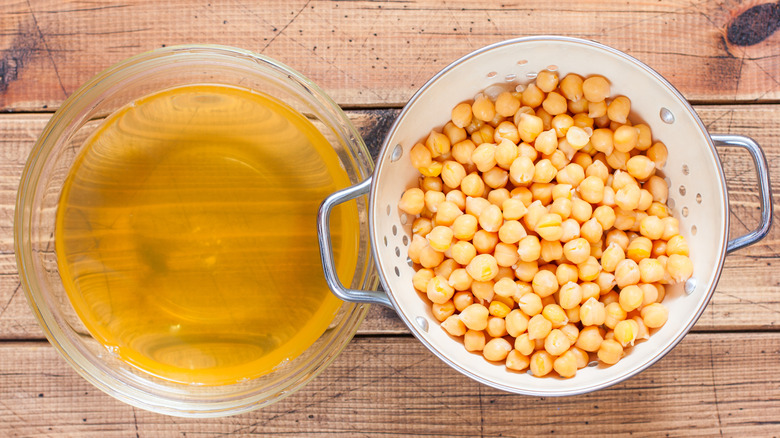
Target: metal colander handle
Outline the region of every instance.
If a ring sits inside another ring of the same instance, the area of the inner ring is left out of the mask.
[[[330,237],[330,215],[333,208],[339,204],[359,197],[368,194],[372,181],[372,176],[360,183],[336,192],[327,197],[320,206],[317,218],[318,236],[322,265],[326,281],[331,291],[339,298],[344,301],[360,303],[379,304],[392,308],[393,307],[385,293],[380,291],[369,291],[344,288],[339,279],[335,267],[333,249]]]
[[[716,146],[734,146],[744,148],[750,153],[757,171],[760,201],[761,217],[759,224],[755,229],[744,235],[728,241],[727,252],[731,252],[753,244],[764,238],[768,233],[770,229],[772,221],[773,205],[769,176],[769,170],[765,156],[760,146],[752,139],[748,137],[739,135],[711,135],[712,140],[714,141]]]

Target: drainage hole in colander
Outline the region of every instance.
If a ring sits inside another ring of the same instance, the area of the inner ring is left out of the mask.
[[[548,71],[554,72],[558,70],[558,66],[553,64],[551,66],[550,64],[547,68]]]
[[[695,278],[689,278],[685,283],[684,288],[685,294],[689,295],[694,292],[694,291],[696,287],[697,283]]]
[[[498,73],[494,71],[490,71],[492,72],[487,73],[487,77],[489,78],[493,78],[493,77],[497,76]]]
[[[391,213],[391,206],[388,204],[386,208],[386,213],[389,217]]]
[[[528,63],[528,61],[523,59],[522,60],[518,60],[517,63],[519,65],[523,65]]]
[[[505,75],[505,81],[508,82],[512,82],[516,80],[517,76],[516,74],[512,73]]]
[[[683,174],[685,175],[689,175],[690,171],[690,169],[688,165],[687,164],[683,164],[682,169]]]
[[[587,364],[587,367],[594,367],[598,366],[599,362],[594,360]]]
[[[394,271],[396,275],[396,276],[400,278],[400,271],[398,267],[396,267],[395,266]]]
[[[668,124],[671,124],[675,122],[675,118],[672,112],[668,109],[664,107],[662,107],[660,111],[660,117],[662,121]]]
[[[688,208],[685,206],[684,206],[681,211],[681,213],[683,217],[687,217],[688,215]]]
[[[410,259],[412,258],[407,257],[407,264],[408,266],[413,268],[414,266],[414,262]]]
[[[537,73],[535,72],[530,72],[526,74],[526,77],[529,79],[535,79],[537,77]]]
[[[420,316],[419,316],[415,318],[415,321],[418,327],[425,332],[427,332],[429,327],[427,319],[424,318]]]
[[[409,240],[407,235],[404,235],[402,239],[403,244],[404,246],[408,246]]]
[[[387,247],[388,245],[388,241],[386,236],[384,236],[383,241],[385,246]]]
[[[396,225],[393,225],[392,229],[392,233],[395,237],[397,235],[398,229]]]
[[[395,247],[395,253],[397,257],[400,257],[400,249],[399,247]]]
[[[408,219],[406,214],[402,214],[400,217],[400,221],[402,225],[406,225],[408,223]]]
[[[667,206],[671,209],[673,209],[675,207],[675,203],[674,199],[670,198],[667,201]]]
[[[691,228],[691,233],[692,235],[696,235],[697,231],[697,229],[696,225],[692,225]]]
[[[679,188],[679,192],[681,196],[685,196],[687,191],[684,185],[681,185]]]
[[[400,144],[397,144],[394,148],[392,153],[391,156],[391,162],[395,162],[399,160],[402,157],[403,153],[403,149]]]
[[[695,198],[697,203],[700,204],[701,204],[702,200],[702,195],[699,193],[697,193]]]
[[[515,87],[515,91],[519,92],[523,92],[526,88],[525,85],[521,84],[519,84]]]

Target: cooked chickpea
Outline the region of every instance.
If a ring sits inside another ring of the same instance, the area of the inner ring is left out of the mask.
[[[544,129],[544,124],[542,119],[539,116],[522,113],[519,118],[517,126],[518,128],[518,133],[522,141],[532,144],[537,137]]]
[[[440,265],[434,268],[434,274],[440,276],[444,277],[445,279],[449,279],[451,275],[456,269],[460,268],[460,265],[454,260],[450,258],[446,258]]]
[[[530,363],[530,359],[527,355],[523,355],[521,352],[516,349],[510,351],[506,359],[506,367],[511,370],[520,371],[524,370],[529,367]]]
[[[427,291],[427,285],[430,280],[435,277],[433,270],[424,268],[417,271],[413,276],[413,285],[418,291],[425,292]]]
[[[410,188],[404,192],[398,205],[398,208],[408,214],[415,215],[420,214],[425,206],[425,195],[421,189],[417,188]]]
[[[531,282],[538,269],[537,258],[529,262],[523,261],[522,260],[517,262],[515,270],[515,274],[518,280],[526,282]]]
[[[477,254],[477,250],[471,242],[464,240],[456,242],[451,246],[451,253],[452,257],[455,261],[461,265],[467,265],[475,258]]]
[[[455,308],[453,303],[450,299],[444,303],[432,303],[432,312],[435,318],[440,322],[446,321],[445,320],[454,314]]]
[[[475,330],[469,329],[464,335],[464,339],[463,339],[465,350],[472,352],[481,351],[484,349],[486,340],[484,332],[480,330]]]
[[[586,261],[577,265],[578,271],[579,279],[583,281],[588,282],[596,280],[598,276],[601,271],[601,267],[598,261],[595,257],[591,255],[587,259]]]
[[[677,254],[673,254],[668,257],[666,268],[673,282],[682,282],[691,277],[693,270],[693,265],[691,260],[688,256]]]
[[[472,109],[470,104],[466,103],[460,103],[454,107],[451,113],[451,119],[454,125],[460,128],[464,128],[470,124],[472,119]]]
[[[616,285],[615,277],[613,274],[605,272],[601,272],[595,281],[595,282],[599,288],[601,294],[605,294],[611,291]]]
[[[516,221],[522,218],[527,212],[527,208],[521,200],[513,198],[509,198],[504,201],[501,206],[503,217],[506,221]]]
[[[430,166],[432,163],[432,155],[429,149],[425,145],[418,143],[410,149],[410,158],[412,165],[416,168],[424,168]]]
[[[536,183],[548,183],[553,180],[556,175],[557,171],[549,159],[542,159],[536,163],[534,171],[534,175],[532,181]]]
[[[461,182],[466,175],[465,169],[461,163],[452,160],[448,160],[443,165],[441,174],[441,178],[445,185],[451,188],[456,188],[460,186]]]
[[[565,137],[567,132],[570,127],[574,126],[574,119],[569,115],[564,113],[556,115],[551,121],[551,125],[552,129],[555,133],[557,138]]]
[[[479,94],[476,98],[474,102],[471,107],[472,112],[474,117],[486,122],[490,121],[494,118],[496,114],[495,107],[493,103],[488,97],[483,94]]]
[[[666,182],[660,177],[656,175],[653,175],[645,182],[643,188],[647,189],[653,196],[653,200],[660,203],[665,204],[668,198],[668,186]]]
[[[631,105],[630,99],[625,96],[617,96],[608,104],[607,113],[610,120],[616,122],[623,124],[627,122],[627,118],[629,114]]]
[[[505,318],[506,330],[509,335],[516,338],[525,332],[528,326],[530,318],[524,313],[519,309],[515,309],[511,311]]]
[[[462,310],[459,315],[462,322],[471,330],[484,330],[487,326],[489,311],[484,305],[478,303],[474,303]]]
[[[655,168],[659,170],[663,168],[665,164],[668,157],[668,151],[665,145],[660,142],[655,142],[646,152],[647,157],[654,163]]]
[[[583,98],[583,79],[579,75],[570,73],[560,80],[560,90],[564,97],[565,97],[569,100],[576,101]]]
[[[468,274],[466,270],[462,268],[458,268],[453,271],[450,275],[448,279],[448,283],[457,291],[467,291],[471,286],[473,280]],[[456,308],[458,311],[463,310],[457,306],[459,301],[455,300]],[[455,297],[459,294],[456,292]]]
[[[637,284],[640,280],[640,272],[637,263],[631,259],[624,259],[617,264],[615,271],[615,278],[618,287],[623,288],[627,286]]]
[[[500,337],[496,337],[486,343],[483,349],[483,356],[490,361],[500,361],[504,360],[513,348],[509,342]]]
[[[594,298],[590,298],[580,306],[580,319],[583,326],[598,326],[604,323],[606,316],[604,303],[600,302]]]
[[[600,102],[605,100],[610,94],[610,84],[603,76],[591,76],[583,81],[582,88],[584,97],[590,102]]]
[[[453,145],[468,138],[468,134],[464,128],[458,127],[452,122],[448,122],[442,129],[443,133],[447,136],[450,141],[451,145]]]
[[[626,165],[627,171],[630,175],[639,180],[644,180],[650,177],[655,172],[655,163],[651,159],[644,155],[636,155],[629,159]]]
[[[557,304],[551,303],[545,305],[542,311],[542,315],[549,321],[551,322],[553,328],[559,328],[567,324],[569,321],[565,310]]]
[[[592,204],[600,203],[603,198],[604,190],[604,182],[599,178],[595,176],[591,176],[584,179],[577,188],[577,190],[582,199]]]
[[[497,144],[495,151],[495,158],[497,165],[509,171],[513,162],[518,156],[518,149],[515,143],[507,139],[503,139]]]
[[[494,132],[494,138],[493,140],[497,143],[501,143],[503,139],[514,143],[518,143],[520,140],[518,129],[514,123],[510,121],[504,121],[499,123]]]
[[[660,303],[652,303],[643,307],[640,312],[644,324],[649,328],[658,328],[663,326],[668,319],[668,309]]]
[[[527,236],[527,232],[520,222],[513,220],[507,220],[501,226],[498,231],[498,236],[500,241],[505,243],[512,244],[517,243],[522,238]]]
[[[631,240],[626,251],[626,254],[628,258],[638,263],[643,259],[647,258],[650,256],[652,249],[652,241],[645,237],[641,236],[640,237],[636,237]]]
[[[604,325],[610,329],[614,329],[618,322],[625,320],[627,316],[627,312],[620,306],[619,302],[611,302],[605,306],[605,320]]]
[[[436,212],[435,217],[435,221],[437,225],[449,226],[453,224],[456,219],[463,214],[463,213],[457,205],[452,202],[448,201],[444,201],[435,206]]]
[[[474,303],[474,295],[464,289],[463,291],[456,292],[453,297],[453,302],[457,311],[462,312],[466,308]],[[470,276],[469,279],[469,288],[471,284]]]
[[[623,348],[620,343],[612,339],[605,339],[600,345],[599,349],[597,354],[600,361],[607,364],[611,365],[616,363],[622,358],[623,352]]]
[[[590,244],[585,238],[576,238],[566,243],[563,247],[563,254],[569,261],[575,264],[580,264],[585,262],[590,257]]]
[[[477,281],[488,281],[494,278],[498,271],[498,266],[495,258],[489,254],[481,254],[476,256],[470,261],[466,267],[467,271],[472,278]]]
[[[625,287],[620,291],[619,298],[619,303],[622,309],[629,312],[637,308],[642,305],[643,301],[643,294],[642,290],[639,286],[635,285],[630,285]]]
[[[545,350],[553,356],[559,356],[568,350],[571,346],[571,342],[567,335],[563,333],[560,329],[552,329],[545,339]]]
[[[454,289],[450,286],[445,278],[437,275],[428,281],[426,289],[428,299],[429,299],[434,303],[442,304],[451,299],[454,294]]]
[[[496,145],[492,143],[483,143],[478,145],[472,153],[471,160],[477,167],[480,172],[485,172],[496,166],[497,162],[495,157]]]
[[[685,256],[689,256],[689,249],[688,244],[684,237],[678,234],[671,237],[667,242],[666,255],[670,256],[674,254]]]
[[[420,250],[419,257],[419,262],[423,267],[428,268],[434,268],[440,264],[444,259],[444,253],[437,251],[433,248],[426,241],[426,245]]]
[[[442,252],[446,251],[450,246],[452,242],[453,237],[453,233],[452,229],[446,226],[436,226],[426,237],[432,247],[436,250]]]
[[[510,267],[514,265],[519,259],[519,255],[517,252],[517,246],[513,244],[509,244],[500,242],[496,244],[494,252],[494,256],[496,261],[499,266],[504,267]]]
[[[563,249],[562,245],[560,241],[554,241],[542,240],[541,243],[540,258],[546,262],[550,262],[560,260],[563,256]]]
[[[562,222],[561,218],[558,214],[552,213],[542,215],[539,220],[536,222],[534,230],[542,239],[550,241],[555,241],[561,238],[563,231],[561,226]]]
[[[460,319],[458,315],[451,315],[441,322],[442,328],[448,333],[453,336],[463,336],[466,332],[467,328]]]
[[[553,364],[554,358],[545,351],[537,351],[531,356],[530,363],[530,369],[533,375],[538,377],[542,377],[550,373],[553,369]]]
[[[472,242],[474,246],[479,254],[487,254],[493,252],[498,242],[498,234],[484,230],[478,230],[475,234]]]
[[[530,158],[523,156],[518,156],[512,163],[509,170],[509,178],[512,183],[516,185],[527,185],[532,183],[536,168],[533,162]]]
[[[426,236],[432,229],[432,223],[430,219],[422,217],[417,217],[419,218],[415,219],[412,225],[412,230],[413,234],[422,236]]]
[[[471,158],[473,152],[476,148],[474,142],[469,139],[467,139],[453,145],[451,149],[451,156],[458,162],[465,166],[470,166],[474,164]]]
[[[664,267],[657,259],[651,258],[644,258],[638,264],[640,275],[640,280],[644,283],[654,283],[662,280],[664,276]]]
[[[512,117],[517,111],[520,107],[521,102],[516,96],[509,92],[505,91],[498,95],[495,102],[495,109],[497,113],[501,116],[506,117]]]
[[[546,270],[539,270],[534,276],[532,283],[533,291],[542,298],[549,296],[558,291],[558,284],[556,276],[554,273]]]
[[[550,115],[556,115],[565,113],[568,107],[566,100],[562,95],[554,91],[550,91],[547,95],[542,104],[543,109]]]
[[[539,133],[534,143],[535,150],[544,155],[549,155],[553,153],[557,149],[558,145],[558,141],[556,133],[554,129],[552,129]]]
[[[505,187],[509,180],[509,175],[507,171],[499,167],[494,167],[489,170],[483,173],[483,180],[487,186],[493,189],[497,189]]]
[[[541,314],[537,314],[530,318],[527,329],[527,331],[530,340],[545,339],[552,329],[552,323],[548,320]]]
[[[470,214],[462,214],[455,218],[455,219],[451,225],[454,237],[461,240],[468,240],[472,239],[478,228],[478,219]]]
[[[523,295],[522,295],[518,301],[518,305],[524,314],[531,316],[539,315],[542,312],[543,308],[541,297],[534,293],[528,293]]]
[[[580,330],[579,335],[575,343],[576,347],[588,352],[597,352],[603,340],[603,337],[598,327],[594,325],[587,326]]]

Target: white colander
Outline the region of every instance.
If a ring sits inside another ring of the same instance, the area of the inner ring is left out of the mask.
[[[515,393],[540,396],[560,396],[586,393],[620,382],[647,368],[669,352],[688,332],[703,312],[713,293],[720,275],[726,253],[757,242],[766,235],[770,227],[772,207],[767,165],[761,148],[748,137],[710,135],[693,109],[672,85],[649,67],[622,52],[594,42],[566,37],[534,37],[510,40],[482,48],[458,60],[437,74],[416,93],[402,111],[384,142],[373,178],[334,194],[323,202],[318,220],[322,256],[326,277],[332,291],[343,300],[382,304],[394,308],[411,331],[429,350],[458,371],[489,386]],[[460,340],[447,334],[433,316],[429,306],[412,286],[413,266],[407,256],[412,219],[396,208],[405,189],[417,186],[419,174],[409,161],[408,151],[435,127],[440,128],[449,120],[451,108],[483,91],[500,90],[530,82],[538,71],[555,68],[562,77],[571,72],[584,76],[598,74],[610,79],[612,95],[627,95],[632,101],[632,120],[645,122],[651,127],[654,138],[667,144],[669,156],[663,172],[669,185],[669,203],[680,222],[680,231],[689,243],[695,275],[684,284],[668,287],[664,303],[670,310],[668,322],[648,339],[635,345],[616,366],[604,367],[594,361],[571,379],[533,377],[529,374],[510,371],[502,364],[488,362],[481,355],[467,352]],[[384,292],[345,289],[336,277],[328,232],[328,215],[335,205],[368,194],[369,198],[369,219],[370,238]],[[732,240],[728,239],[729,211],[725,180],[715,144],[743,147],[751,154],[757,169],[761,204],[761,222],[756,230]]]

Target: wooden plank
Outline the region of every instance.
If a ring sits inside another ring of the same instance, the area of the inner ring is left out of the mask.
[[[675,350],[653,367],[626,382],[589,395],[559,398],[529,397],[505,393],[474,382],[449,368],[412,338],[357,338],[327,370],[296,394],[261,410],[223,419],[185,419],[168,417],[129,407],[98,391],[70,369],[51,347],[43,343],[0,343],[0,436],[33,435],[61,435],[91,437],[183,435],[190,436],[256,435],[269,436],[442,436],[453,437],[486,436],[535,436],[554,434],[585,436],[626,435],[717,436],[776,436],[780,417],[780,333],[704,334],[698,333],[689,335]]]
[[[780,277],[776,272],[780,262],[780,226],[775,225],[766,239],[759,244],[736,252],[728,256],[724,270],[713,300],[696,326],[695,330],[746,330],[777,329],[780,312]],[[37,135],[43,128],[49,115],[0,115],[0,229],[0,339],[41,339],[42,334],[29,309],[19,284],[13,252],[12,222],[16,192],[23,165]],[[770,172],[776,188],[780,178],[780,128],[773,120],[780,105],[749,105],[744,106],[701,106],[696,108],[712,132],[748,134],[761,143],[771,168]],[[731,235],[736,236],[744,233],[759,220],[755,175],[750,158],[743,151],[725,147],[721,151],[729,188],[732,210]],[[364,136],[375,157],[381,145],[381,140],[397,114],[396,110],[349,111],[350,117]],[[361,328],[360,334],[408,333],[407,329],[391,310],[375,307]],[[780,206],[780,189],[775,189],[775,206]]]
[[[429,78],[455,59],[488,44],[520,36],[559,34],[593,39],[631,54],[656,69],[682,91],[689,100],[719,102],[777,100],[780,96],[780,37],[775,33],[774,14],[754,15],[744,13],[754,2],[661,0],[657,2],[628,2],[616,0],[563,0],[553,3],[544,0],[499,4],[487,0],[442,2],[436,0],[331,2],[326,0],[257,2],[230,0],[209,3],[183,0],[150,3],[142,0],[90,3],[73,0],[1,0],[0,5],[0,108],[9,111],[36,111],[57,106],[94,74],[129,56],[163,46],[201,42],[230,45],[255,51],[287,63],[321,85],[339,104],[351,106],[400,106]]]

